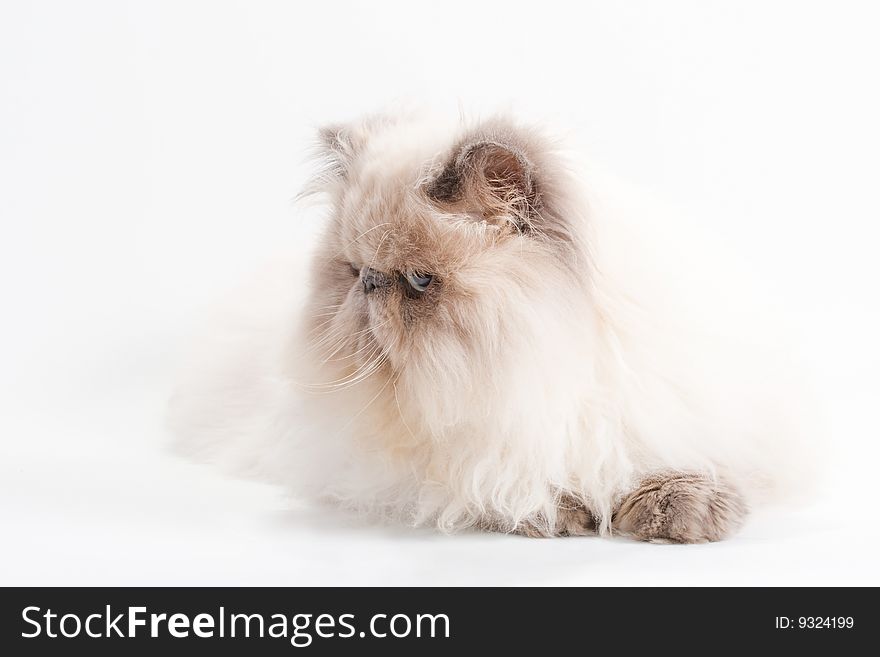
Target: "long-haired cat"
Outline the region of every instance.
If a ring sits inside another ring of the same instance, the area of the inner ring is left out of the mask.
[[[802,422],[776,351],[762,349],[740,330],[761,320],[731,313],[714,328],[702,320],[727,303],[704,280],[706,264],[689,265],[689,244],[669,243],[656,216],[627,233],[619,215],[605,207],[595,179],[573,167],[555,144],[538,131],[503,118],[449,124],[412,117],[374,116],[322,130],[318,172],[304,194],[326,202],[325,227],[306,275],[285,271],[278,287],[263,288],[265,313],[253,323],[213,329],[223,336],[173,399],[173,424],[182,444],[195,453],[271,476],[302,494],[413,523],[433,523],[444,530],[472,527],[541,536],[621,533],[649,541],[702,542],[726,538],[742,524],[748,508],[799,475],[789,466]],[[681,261],[677,277],[654,260]],[[697,295],[679,294],[692,283]]]

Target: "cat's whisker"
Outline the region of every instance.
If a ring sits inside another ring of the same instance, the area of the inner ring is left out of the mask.
[[[316,326],[311,328],[309,332],[315,332],[320,330],[325,326],[332,323],[332,322],[335,317],[334,313],[334,317],[332,317],[328,319],[323,321]]]
[[[372,326],[368,326],[365,328],[360,330],[353,333],[348,334],[344,337],[351,338],[355,338],[370,332],[375,329],[380,328],[388,324],[391,320],[387,320],[374,327]]]
[[[341,331],[338,327],[331,327],[315,340],[305,349],[299,352],[299,357],[306,357],[314,354],[321,349],[325,348],[329,345],[335,345],[344,340],[345,338]]]
[[[311,317],[335,317],[339,314],[339,310],[330,310],[330,311],[323,313],[316,313]]]
[[[329,327],[322,335],[315,336],[314,343],[316,346],[323,343],[326,343],[326,338],[328,333],[340,334],[344,329],[341,327]],[[348,337],[356,337],[370,331],[372,327],[368,326],[364,329],[348,335]],[[331,320],[326,320],[312,330],[313,332],[326,325],[332,322],[332,318]]]
[[[338,251],[333,257],[337,257],[341,255],[353,244],[372,231],[385,226],[391,225],[391,222],[383,222],[372,227],[366,230],[349,242]]]
[[[406,429],[413,441],[417,442],[416,436],[404,418],[399,399],[397,386],[396,384],[399,379],[401,374],[399,372],[392,383],[395,401],[401,422]]]
[[[303,352],[303,355],[312,355],[326,348],[333,348],[341,342],[345,341],[346,337],[340,329],[333,329],[324,334],[321,338],[313,343],[308,349]]]
[[[336,390],[346,389],[358,384],[370,377],[384,365],[388,358],[383,355],[382,355],[376,360],[372,366],[364,370],[362,374],[355,379],[342,385],[337,387]]]
[[[364,330],[351,335],[350,337],[357,337],[370,331],[381,328],[390,323],[390,320],[387,320],[374,327],[369,327]],[[344,347],[348,340],[343,340],[323,362],[325,364],[330,361],[335,354]],[[367,345],[356,352],[344,358],[336,360],[344,360],[353,356],[363,351],[366,347],[370,346],[369,343]]]
[[[321,361],[323,365],[332,360],[332,357],[347,345],[351,344],[351,336],[343,336],[327,349],[331,352]],[[368,346],[373,346],[368,343]]]
[[[339,303],[326,306],[323,306],[312,308],[312,310],[318,311],[313,314],[307,315],[309,317],[318,317],[325,316],[331,314],[338,314],[344,303]]]
[[[310,329],[310,333],[314,333],[318,331],[323,327],[329,324],[331,324],[334,318],[330,318],[330,319],[322,321],[321,323],[314,327]],[[363,330],[356,333],[352,334],[352,337],[366,332],[371,329],[368,327]],[[315,336],[315,340],[318,342],[322,341],[326,335],[321,335]],[[341,330],[341,327],[331,327],[330,329],[326,329],[326,331]]]
[[[307,384],[303,386],[311,392],[321,394],[327,394],[350,388],[362,382],[373,374],[386,362],[387,358],[383,353],[367,366],[359,369],[355,374],[335,382],[324,384]]]
[[[341,307],[344,303],[344,300],[338,303],[321,306],[316,306],[315,309],[317,310],[321,310]]]
[[[367,349],[372,346],[368,343],[356,351],[346,356],[338,358],[332,358],[341,348],[341,346],[335,351],[331,353],[329,357],[322,361],[323,365],[330,362],[340,362],[352,358],[361,353]]]
[[[344,431],[359,417],[367,410],[384,391],[387,388],[388,384],[400,378],[400,372],[394,377],[389,377],[386,381],[380,388],[377,393],[373,396],[361,410],[346,422],[340,430],[340,433]]]
[[[392,231],[392,229],[390,229],[385,232],[380,240],[372,257],[368,266],[368,268],[372,268],[373,265],[385,240]]]
[[[329,331],[317,341],[304,351],[302,355],[312,355],[324,349],[335,349],[337,346],[346,342],[348,338],[341,329],[334,329]]]
[[[366,331],[359,332],[354,334],[345,334],[343,330],[337,327],[330,330],[318,340],[308,349],[303,353],[304,355],[311,354],[324,349],[335,350],[338,346],[343,345],[353,338],[357,338]]]
[[[353,372],[333,381],[308,384],[303,384],[309,387],[318,388],[328,388],[336,386],[339,384],[348,382],[359,377],[363,371],[371,368],[376,362],[373,358],[380,349],[380,345],[373,345],[373,349],[365,359],[366,363],[358,368]]]

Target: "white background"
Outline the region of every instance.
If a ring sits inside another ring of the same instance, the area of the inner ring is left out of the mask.
[[[879,11],[869,2],[400,2],[247,2],[4,2],[0,8],[0,533],[0,584],[880,584],[877,558],[878,381],[880,190]],[[201,314],[276,249],[300,249],[304,229],[291,202],[305,174],[302,158],[316,125],[392,104],[402,98],[479,108],[503,107],[574,128],[592,156],[620,176],[667,200],[700,210],[707,226],[765,278],[769,292],[797,317],[818,381],[834,448],[828,484],[817,502],[798,511],[761,513],[731,542],[700,546],[655,546],[594,538],[540,541],[495,535],[437,536],[433,532],[372,526],[292,504],[272,487],[234,480],[164,453],[163,413],[176,365]]]

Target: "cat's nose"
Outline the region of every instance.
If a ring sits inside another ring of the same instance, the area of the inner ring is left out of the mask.
[[[365,294],[367,294],[378,288],[387,286],[389,279],[386,275],[371,268],[366,267],[361,270],[361,279]]]

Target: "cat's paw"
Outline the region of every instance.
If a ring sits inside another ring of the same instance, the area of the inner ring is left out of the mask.
[[[514,532],[524,536],[540,538],[595,535],[597,527],[594,516],[584,503],[579,501],[573,497],[566,495],[561,498],[556,509],[556,518],[552,525],[542,517],[532,521],[521,523]]]
[[[555,535],[560,536],[577,536],[592,535],[596,533],[597,526],[592,512],[583,504],[573,498],[565,497],[557,508],[557,516],[555,526]]]
[[[613,528],[640,540],[662,543],[701,543],[721,540],[733,534],[741,525],[747,513],[747,507],[741,495],[731,485],[697,474],[676,473],[659,475],[647,479],[634,491],[627,496],[615,511],[612,522]]]

